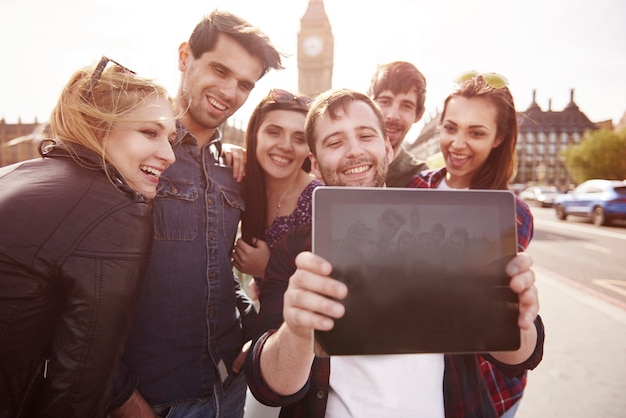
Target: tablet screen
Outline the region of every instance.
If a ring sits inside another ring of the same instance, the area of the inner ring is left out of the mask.
[[[497,191],[330,187],[324,186],[316,189],[313,196],[313,251],[333,263],[333,277],[347,284],[348,296],[343,302],[347,311],[330,332],[315,331],[315,350],[317,355],[393,354],[405,353],[462,353],[513,350],[520,348],[520,331],[517,325],[518,310],[517,297],[508,287],[509,279],[504,267],[516,255],[515,199],[510,191]]]

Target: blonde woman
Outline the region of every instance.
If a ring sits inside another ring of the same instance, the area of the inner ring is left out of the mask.
[[[112,384],[122,353],[151,240],[150,199],[155,197],[159,176],[175,159],[170,143],[176,136],[173,104],[164,88],[138,76],[113,60],[104,57],[97,65],[80,69],[72,76],[63,90],[51,116],[52,141],[45,141],[40,148],[41,158],[22,162],[0,169],[0,400],[0,416],[103,417],[112,392]]]

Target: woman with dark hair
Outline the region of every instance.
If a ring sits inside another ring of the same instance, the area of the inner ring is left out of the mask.
[[[440,135],[440,146],[445,162],[445,167],[421,172],[413,180],[409,187],[445,189],[486,189],[507,190],[509,181],[514,177],[516,166],[516,144],[518,132],[517,115],[513,98],[508,86],[508,81],[503,76],[493,73],[481,74],[471,70],[458,77],[456,89],[446,98],[441,118]],[[502,417],[513,417],[519,405],[526,383],[526,372],[514,378],[507,377],[490,363],[479,356],[481,369],[497,412]],[[528,246],[533,235],[533,217],[528,206],[515,194],[516,205],[517,245],[518,251],[524,251]]]
[[[263,277],[272,246],[287,232],[296,226],[311,223],[311,202],[313,189],[322,184],[310,174],[309,148],[304,136],[304,123],[311,99],[303,96],[296,96],[286,90],[272,89],[253,111],[246,131],[245,144],[247,150],[246,175],[242,183],[244,200],[246,209],[242,216],[241,230],[242,236],[236,243],[233,253],[233,265],[241,272],[252,275],[256,279],[250,288],[260,287],[258,280]]]

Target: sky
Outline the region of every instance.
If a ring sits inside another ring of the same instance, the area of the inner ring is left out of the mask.
[[[574,101],[593,122],[612,120],[616,124],[626,112],[626,5],[623,0],[471,0],[324,0],[335,41],[333,86],[365,91],[378,64],[396,60],[411,61],[427,78],[426,112],[422,124],[434,117],[453,86],[453,78],[463,71],[495,72],[506,76],[519,112],[531,105],[534,89],[537,102],[542,109],[562,110],[570,101],[570,90],[574,89]],[[143,76],[153,77],[175,95],[178,88],[177,49],[203,16],[218,8],[234,12],[263,30],[280,50],[290,55],[284,62],[286,69],[269,73],[259,81],[246,103],[229,121],[243,129],[253,108],[272,87],[297,91],[297,32],[309,0],[180,0],[174,1],[103,0],[0,0],[0,117],[8,123],[46,121],[63,87],[73,72],[80,67],[97,63],[101,55],[107,55]]]

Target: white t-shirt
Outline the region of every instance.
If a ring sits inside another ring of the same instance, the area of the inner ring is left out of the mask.
[[[352,417],[419,417],[436,418],[445,416],[443,394],[444,354],[403,354],[399,355],[335,356],[330,359],[330,389],[325,416],[341,418]]]
[[[437,189],[442,190],[469,190],[469,188],[456,189],[449,186],[445,177],[444,177],[437,187]]]

